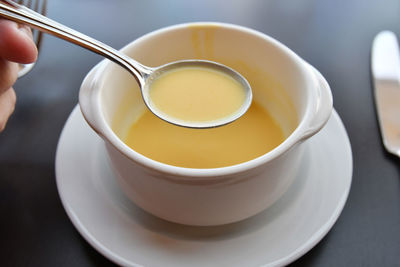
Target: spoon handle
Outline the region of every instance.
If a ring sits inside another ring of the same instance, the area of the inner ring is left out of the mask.
[[[139,84],[140,85],[144,84],[144,80],[151,71],[151,68],[145,66],[136,61],[113,48],[97,40],[72,29],[48,18],[22,5],[17,4],[12,1],[6,0],[0,0],[0,16],[13,21],[30,26],[44,32],[55,36],[99,54],[109,59],[123,67],[133,74]]]

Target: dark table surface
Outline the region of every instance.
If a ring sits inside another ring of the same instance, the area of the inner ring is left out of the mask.
[[[383,149],[379,133],[372,91],[369,59],[371,43],[375,34],[384,29],[392,30],[400,37],[400,0],[334,0],[218,1],[212,0],[204,1],[64,0],[50,0],[48,6],[48,16],[76,29],[118,48],[146,33],[165,26],[192,21],[216,21],[233,23],[256,29],[281,41],[322,72],[331,86],[334,99],[334,106],[344,123],[350,138],[354,160],[353,180],[348,200],[336,224],[318,245],[294,263],[293,266],[400,266],[400,160],[389,154]],[[77,102],[80,83],[88,71],[103,58],[46,34],[37,64],[29,74],[17,81],[15,87],[18,97],[16,109],[5,130],[0,135],[0,266],[113,266],[113,264],[91,247],[77,232],[64,211],[56,188],[54,163],[57,143],[64,123]]]

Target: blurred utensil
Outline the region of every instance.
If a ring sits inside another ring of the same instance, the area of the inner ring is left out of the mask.
[[[31,9],[39,13],[40,14],[45,16],[47,8],[46,9],[47,4],[47,0],[18,0],[17,3],[21,5]],[[32,29],[33,39],[38,50],[39,51],[40,51],[42,36],[43,33],[41,31],[34,29]],[[20,64],[20,69],[18,73],[18,78],[23,76],[26,74],[34,67],[35,63],[30,63],[32,64]]]
[[[372,75],[374,84],[374,88],[375,100],[382,138],[385,147],[387,151],[399,157],[400,157],[400,57],[399,48],[396,36],[393,32],[387,31],[382,31],[375,38],[372,45],[371,64]]]

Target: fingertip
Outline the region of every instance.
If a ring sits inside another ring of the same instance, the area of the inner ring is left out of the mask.
[[[18,62],[24,64],[31,63],[35,62],[37,60],[38,52],[37,48],[33,40],[33,37],[31,29],[27,26],[23,25],[19,27],[19,31],[20,33],[23,37],[21,38],[25,38],[25,44],[21,44],[25,47],[21,47],[21,48],[20,52],[25,53],[21,55],[22,59],[20,60],[26,60],[23,62]]]
[[[23,26],[19,27],[17,23],[2,19],[0,21],[0,57],[10,61],[21,63],[25,64],[34,62],[37,58],[38,51],[34,42],[31,35],[29,27]]]

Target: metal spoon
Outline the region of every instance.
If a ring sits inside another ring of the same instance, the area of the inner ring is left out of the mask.
[[[0,5],[0,16],[17,22],[22,24],[26,24],[41,31],[48,33],[92,51],[109,59],[123,67],[133,75],[139,84],[144,101],[148,108],[158,117],[170,123],[184,127],[195,128],[208,128],[220,126],[231,122],[242,116],[247,110],[251,104],[252,98],[252,93],[250,85],[244,77],[234,70],[223,65],[215,62],[203,60],[184,60],[172,62],[155,68],[148,67],[143,65],[115,49],[81,33],[69,28],[46,17],[24,6],[20,5],[8,0],[1,0]],[[159,111],[152,103],[149,96],[149,89],[151,86],[151,82],[161,74],[172,69],[180,67],[186,67],[188,66],[194,66],[211,68],[215,70],[224,72],[242,84],[246,95],[243,105],[235,112],[229,116],[217,120],[209,121],[183,121],[169,116]]]

